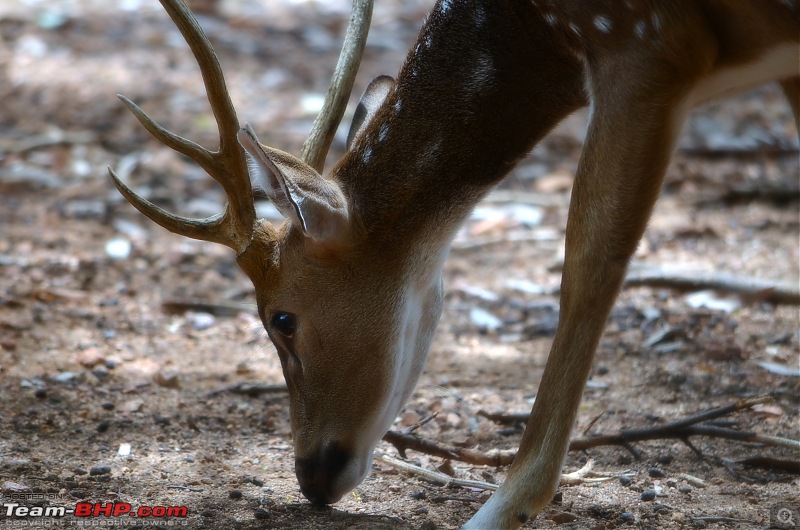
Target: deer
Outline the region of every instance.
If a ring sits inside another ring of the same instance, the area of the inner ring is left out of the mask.
[[[326,104],[299,158],[260,143],[252,127],[240,124],[226,88],[221,67],[199,24],[181,0],[159,0],[188,43],[198,63],[219,131],[219,150],[208,150],[163,128],[123,95],[121,100],[155,138],[198,163],[223,188],[228,200],[220,214],[201,220],[174,215],[140,197],[109,169],[115,185],[129,202],[152,221],[181,236],[228,245],[253,284],[259,316],[279,356],[288,389],[296,472],[302,494],[314,505],[333,504],[367,477],[376,446],[408,400],[424,367],[443,304],[442,272],[452,238],[475,206],[557,123],[578,109],[589,106],[588,130],[572,189],[567,224],[557,330],[519,450],[503,484],[462,528],[517,528],[536,517],[556,491],[572,428],[595,352],[632,255],[645,230],[683,123],[694,106],[767,83],[779,82],[788,100],[796,123],[800,124],[800,4],[795,0],[439,0],[432,9],[396,78],[381,76],[368,85],[356,111],[344,156],[325,174],[324,161],[351,87],[369,24],[370,4],[357,0]],[[254,199],[259,194],[267,196],[286,219],[277,227],[255,215]]]

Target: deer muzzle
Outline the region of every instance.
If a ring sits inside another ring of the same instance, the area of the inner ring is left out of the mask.
[[[337,502],[345,494],[356,486],[364,477],[368,464],[355,457],[337,441],[329,441],[319,450],[307,457],[297,457],[295,461],[295,469],[302,493],[311,503],[320,506]]]

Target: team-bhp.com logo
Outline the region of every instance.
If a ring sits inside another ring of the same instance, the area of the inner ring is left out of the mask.
[[[62,506],[29,506],[14,502],[3,502],[2,507],[2,513],[7,518],[45,518],[49,519],[56,518],[62,518],[70,516],[78,518],[96,518],[131,517],[164,519],[171,518],[187,518],[189,509],[185,506],[142,506],[135,508],[129,503],[122,502],[98,503],[80,502],[73,508]]]

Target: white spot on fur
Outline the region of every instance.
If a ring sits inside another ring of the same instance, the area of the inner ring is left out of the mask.
[[[473,17],[474,21],[477,27],[481,27],[485,25],[487,21],[487,16],[482,6],[478,5],[474,8]]]
[[[450,10],[452,6],[452,0],[443,0],[440,5],[440,11],[442,15],[447,14]]]
[[[402,110],[403,104],[402,100],[398,99],[394,104],[394,109],[395,113],[399,113]]]
[[[389,131],[389,127],[388,123],[384,123],[379,127],[377,142],[381,142],[385,141],[388,136]]]
[[[655,32],[660,32],[662,25],[661,17],[660,17],[659,13],[655,12],[652,15],[652,22],[653,28]]]
[[[431,140],[423,151],[420,158],[418,160],[419,167],[424,168],[429,167],[434,164],[442,152],[443,140],[443,135],[438,135]]]
[[[604,33],[610,33],[612,29],[613,25],[611,19],[605,16],[600,15],[594,18],[594,24],[596,28],[600,31]]]
[[[548,13],[544,15],[544,17],[546,21],[550,26],[554,26],[558,23],[558,19],[555,15],[551,13]]]
[[[570,21],[569,26],[570,30],[577,36],[581,36],[582,34],[580,29],[575,23],[571,22]]]
[[[492,56],[488,53],[483,51],[478,54],[474,70],[472,76],[473,83],[472,87],[476,92],[480,92],[484,86],[490,81],[494,74],[494,65]]]
[[[646,32],[646,24],[644,21],[640,20],[635,23],[634,27],[634,31],[636,35],[639,39],[644,39]]]
[[[364,150],[362,154],[362,160],[363,164],[367,164],[371,161],[372,155],[372,151],[371,147],[367,146]]]

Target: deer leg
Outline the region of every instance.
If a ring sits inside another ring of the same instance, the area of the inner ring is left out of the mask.
[[[687,91],[658,76],[653,83],[641,81],[632,88],[603,84],[606,90],[593,98],[592,118],[574,184],[567,227],[565,264],[562,279],[560,320],[545,370],[518,454],[502,486],[467,524],[464,528],[517,528],[549,503],[556,489],[579,403],[604,326],[624,278],[628,262],[642,235],[655,202],[679,131],[687,113]]]

